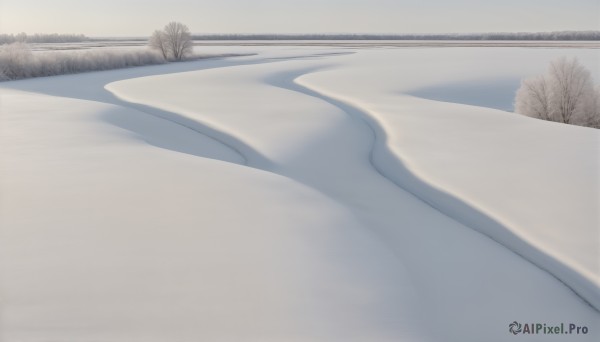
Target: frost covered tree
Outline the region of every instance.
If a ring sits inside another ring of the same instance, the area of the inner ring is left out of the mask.
[[[544,75],[537,76],[523,80],[520,89],[516,92],[515,107],[516,112],[529,116],[545,120],[598,128],[600,123],[600,92],[594,88],[590,72],[580,64],[576,58],[570,59],[563,57],[553,61]]]
[[[155,31],[149,41],[150,48],[151,47],[158,50],[162,53],[164,58],[170,60],[181,60],[192,53],[192,38],[189,30],[187,26],[178,22],[171,22],[166,25],[162,31]]]
[[[168,60],[169,53],[168,49],[166,36],[164,32],[159,30],[156,30],[152,35],[148,43],[150,47],[160,52],[164,59]]]
[[[167,39],[167,43],[172,55],[175,60],[180,60],[192,52],[192,41],[190,32],[187,26],[181,23],[175,22],[171,22],[165,26],[164,31],[166,35]]]
[[[586,126],[600,129],[600,85],[595,86],[595,94],[594,98],[595,110],[590,112],[590,116],[587,119],[588,124]]]

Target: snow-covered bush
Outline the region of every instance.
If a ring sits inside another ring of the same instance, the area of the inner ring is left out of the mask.
[[[33,55],[27,44],[18,42],[3,46],[0,49],[0,69],[5,79],[17,79],[30,77],[31,71],[31,67],[33,63]]]
[[[88,41],[89,38],[81,34],[58,34],[54,33],[50,34],[37,34],[29,35],[23,32],[15,35],[13,34],[0,34],[0,44],[8,44],[16,42],[33,43],[64,43],[81,42]]]
[[[49,76],[120,68],[165,63],[163,56],[155,51],[151,50],[103,50],[60,52],[50,51],[33,53],[25,43],[13,43],[0,47],[0,80],[12,80],[32,77]]]
[[[594,87],[590,72],[580,64],[576,58],[570,59],[563,57],[552,62],[545,74],[529,78],[523,80],[520,88],[517,92],[515,102],[515,112],[544,120],[590,127],[600,128],[600,89]]]

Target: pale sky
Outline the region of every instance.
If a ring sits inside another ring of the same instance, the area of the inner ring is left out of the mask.
[[[550,31],[559,30],[600,30],[600,0],[384,0],[255,0],[251,1],[231,0],[0,0],[0,33],[80,33],[90,36],[149,36],[154,29],[162,28],[168,21],[180,21],[187,25],[193,33],[410,33]]]

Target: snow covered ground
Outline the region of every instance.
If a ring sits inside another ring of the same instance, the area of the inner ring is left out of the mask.
[[[600,242],[598,210],[599,133],[595,130],[537,121],[500,110],[435,100],[483,105],[480,94],[453,99],[451,89],[456,84],[500,84],[513,84],[524,76],[539,73],[554,56],[575,55],[598,76],[597,50],[498,48],[390,48],[221,46],[203,49],[221,53],[255,52],[259,55],[0,83],[0,342],[40,341],[510,341],[519,337],[529,341],[596,341],[600,336]],[[512,336],[507,326],[512,322],[587,326],[588,334]],[[489,99],[489,107],[510,108],[506,86]]]

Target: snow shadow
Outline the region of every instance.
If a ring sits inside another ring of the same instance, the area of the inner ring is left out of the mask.
[[[410,95],[431,100],[456,103],[490,108],[513,112],[514,110],[514,100],[515,94],[520,85],[520,79],[516,78],[503,78],[505,79],[483,80],[472,80],[456,83],[449,83],[416,89],[404,93]]]

